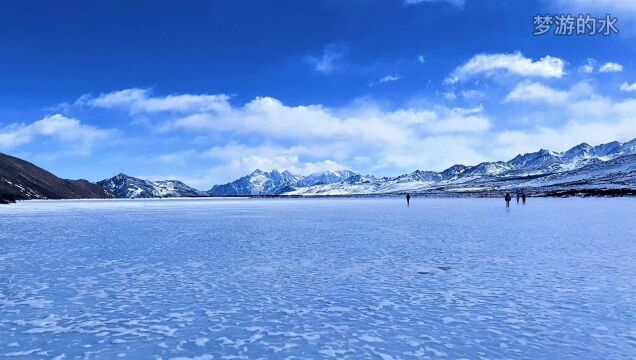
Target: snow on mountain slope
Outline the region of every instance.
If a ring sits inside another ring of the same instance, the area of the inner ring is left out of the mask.
[[[576,146],[562,153],[555,152],[543,149],[533,153],[521,154],[506,162],[486,162],[473,166],[455,165],[441,172],[419,171],[387,179],[368,179],[364,181],[348,181],[297,188],[287,191],[284,195],[340,195],[363,194],[383,194],[413,192],[465,192],[507,190],[562,186],[612,187],[622,187],[636,189],[636,184],[633,180],[636,176],[636,139],[626,143],[614,142],[593,147],[585,143]]]
[[[632,188],[636,188],[636,154],[630,154],[617,157],[607,161],[599,161],[593,162],[581,168],[561,173],[554,174],[544,177],[526,181],[520,184],[525,187],[541,187],[559,185],[570,187],[574,186],[579,187],[589,187]]]
[[[221,185],[216,185],[206,193],[211,196],[244,195],[274,195],[295,190],[295,189],[315,185],[324,184],[338,183],[358,174],[348,170],[343,170],[337,171],[331,170],[312,174],[305,177],[292,174],[288,171],[281,172],[275,169],[271,171],[256,170],[249,175],[243,177],[229,183]]]
[[[310,186],[320,184],[327,184],[340,182],[346,180],[351,177],[358,174],[348,170],[327,170],[329,171],[320,172],[309,175],[305,177],[300,181],[300,185],[305,186]]]
[[[220,196],[235,195],[268,195],[277,194],[280,190],[297,183],[304,179],[287,171],[280,172],[277,170],[268,171],[256,170],[248,175],[226,184],[220,185],[216,185],[209,190],[207,194],[213,196],[222,195]]]
[[[202,196],[206,194],[188,186],[181,181],[173,180],[151,181],[137,178],[123,174],[119,174],[114,177],[97,182],[98,185],[109,191],[117,197],[124,198],[149,198],[172,197],[185,197]]]

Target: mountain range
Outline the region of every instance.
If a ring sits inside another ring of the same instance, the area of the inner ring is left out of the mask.
[[[472,166],[458,164],[439,172],[419,170],[394,177],[378,177],[360,174],[349,170],[330,170],[303,176],[275,169],[270,171],[256,170],[250,174],[228,183],[214,186],[207,191],[200,191],[177,180],[150,181],[122,174],[94,183],[84,180],[70,180],[62,179],[26,161],[0,153],[0,204],[24,199],[129,198],[193,197],[210,196],[348,196],[385,195],[409,193],[436,196],[497,196],[506,191],[524,191],[530,194],[549,196],[582,195],[636,195],[636,139],[624,143],[614,142],[593,146],[583,143],[563,152],[556,152],[544,149],[532,153],[520,154],[508,161],[485,162]]]
[[[596,146],[582,143],[562,153],[543,149],[536,152],[520,154],[508,161],[485,162],[472,166],[454,165],[440,172],[418,170],[395,177],[378,178],[371,175],[362,175],[347,170],[335,172],[318,173],[305,177],[294,175],[287,171],[281,172],[274,170],[267,172],[259,170],[227,184],[215,186],[208,191],[208,195],[273,195],[310,196],[365,195],[415,193],[445,196],[486,196],[503,191],[522,191],[543,195],[576,193],[587,194],[632,194],[636,192],[636,139],[625,143],[613,142]]]
[[[248,175],[226,184],[220,185],[216,185],[206,193],[211,196],[244,195],[274,195],[283,194],[300,188],[330,184],[342,182],[358,174],[348,170],[343,170],[339,171],[331,170],[315,173],[305,177],[303,176],[295,175],[288,171],[281,172],[275,169],[268,172],[267,171],[257,170]]]

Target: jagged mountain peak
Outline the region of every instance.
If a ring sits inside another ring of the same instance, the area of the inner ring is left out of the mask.
[[[443,179],[447,180],[459,175],[465,171],[468,167],[468,166],[463,165],[459,164],[455,164],[441,172],[440,174]]]
[[[572,149],[579,148],[592,148],[592,146],[586,142],[583,142],[573,147]]]
[[[358,175],[358,174],[352,171],[348,170],[324,170],[326,171],[316,172],[311,174],[303,178],[300,185],[306,186],[310,186],[318,184],[327,184],[340,182],[344,181],[353,176]]]
[[[311,174],[307,176],[302,176],[296,175],[287,170],[282,171],[275,169],[268,171],[257,169],[250,174],[228,183],[220,185],[216,185],[206,193],[210,195],[268,195],[277,194],[283,191],[290,191],[299,187],[303,187],[321,184],[325,184],[341,182],[357,174],[349,170],[328,170]]]
[[[415,170],[415,171],[411,173],[398,176],[393,179],[398,182],[419,181],[436,181],[442,178],[440,174],[432,171]]]
[[[150,181],[127,175],[123,173],[119,173],[113,177],[97,182],[97,184],[117,197],[126,198],[148,198],[171,197],[185,197],[202,196],[203,193],[193,188],[178,180],[170,180]]]

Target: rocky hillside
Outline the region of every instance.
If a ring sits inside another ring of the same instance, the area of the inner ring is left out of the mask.
[[[6,203],[13,202],[17,200],[38,199],[70,199],[93,198],[108,198],[113,196],[100,187],[85,180],[72,180],[62,179],[47,171],[33,164],[15,157],[0,153],[0,203]]]

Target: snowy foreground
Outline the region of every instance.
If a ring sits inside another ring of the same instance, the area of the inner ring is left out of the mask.
[[[47,201],[27,201],[0,208],[0,358],[111,359],[321,358],[384,359],[458,358],[475,359],[625,359],[636,357],[636,199],[530,199],[526,206],[513,203],[508,211],[500,199],[413,199],[408,209],[401,198],[385,199],[294,199]]]

